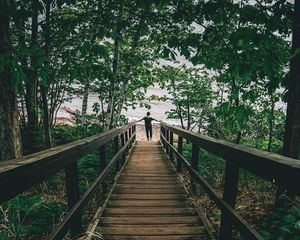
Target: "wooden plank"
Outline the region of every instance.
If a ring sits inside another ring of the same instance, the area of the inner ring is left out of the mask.
[[[114,236],[119,235],[127,235],[131,236],[144,235],[152,236],[159,235],[157,236],[170,235],[192,235],[203,234],[205,230],[203,227],[174,227],[170,226],[170,227],[165,226],[161,227],[149,227],[135,226],[129,227],[122,225],[118,225],[120,226],[106,227],[102,227],[99,229],[101,234],[109,234],[113,233]]]
[[[172,207],[174,208],[168,207],[170,208],[106,208],[104,211],[103,215],[105,216],[109,216],[118,215],[116,216],[123,215],[141,215],[145,216],[150,215],[158,215],[162,216],[166,215],[170,216],[181,215],[185,215],[190,216],[190,215],[195,213],[195,210],[192,208],[182,208]]]
[[[187,201],[167,200],[142,200],[138,199],[140,200],[112,200],[108,202],[108,206],[111,207],[176,207],[182,207],[186,206],[187,208],[188,204]]]
[[[169,176],[150,176],[144,177],[143,175],[139,175],[137,176],[129,174],[125,175],[122,174],[120,179],[124,179],[139,180],[148,180],[152,181],[150,180],[156,181],[154,180],[168,181],[172,180],[176,181],[177,180],[177,176],[167,175]]]
[[[117,189],[121,188],[122,189],[155,189],[180,189],[181,187],[179,185],[175,184],[160,184],[162,185],[154,184],[117,184]]]
[[[122,173],[122,176],[133,177],[146,177],[150,179],[153,177],[166,178],[172,178],[170,177],[176,178],[177,176],[178,175],[171,173],[173,174],[161,173],[163,174],[148,173],[150,174],[144,173],[145,174],[141,173],[132,173],[126,174]]]
[[[147,194],[147,193],[151,194],[155,193],[164,194],[172,194],[176,193],[180,194],[185,192],[181,189],[153,189],[145,188],[143,189],[115,189],[114,193],[117,194]]]
[[[205,234],[201,234],[203,235],[191,235],[169,236],[166,235],[162,236],[121,236],[105,235],[105,240],[197,240],[201,239],[205,240],[207,239]]]
[[[144,185],[151,184],[155,185],[154,184],[160,185],[169,184],[177,184],[178,182],[178,180],[162,180],[158,179],[152,180],[144,180],[128,179],[121,179],[123,180],[119,180],[118,183],[123,184],[139,184]]]
[[[103,217],[101,220],[101,224],[107,225],[110,224],[134,224],[139,225],[148,224],[152,225],[171,224],[199,224],[199,217],[197,216],[149,216],[145,217],[141,216],[135,217],[137,216],[122,216],[120,217]]]
[[[186,199],[186,195],[184,194],[112,194],[111,199],[114,200],[139,200],[137,199],[144,200],[162,200],[166,199],[171,200],[184,200]]]

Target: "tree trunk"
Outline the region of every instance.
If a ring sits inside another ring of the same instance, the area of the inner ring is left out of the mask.
[[[268,147],[268,151],[271,152],[272,143],[273,137],[273,130],[274,114],[275,102],[273,97],[273,93],[270,94],[271,108],[271,115],[269,119],[269,132]]]
[[[243,132],[239,131],[238,130],[235,143],[238,144],[240,144],[241,139],[242,135],[242,133]],[[236,94],[238,94],[235,100],[235,107],[238,108],[239,106],[240,101],[239,96],[239,92]],[[234,81],[234,86],[236,86],[235,82]]]
[[[45,138],[47,147],[50,148],[53,146],[51,132],[51,125],[50,121],[49,112],[48,100],[47,91],[48,87],[43,84],[42,82],[41,87],[42,102],[43,108],[43,122]],[[45,54],[48,58],[49,57],[49,53],[50,33],[50,16],[51,4],[51,0],[46,0],[46,6],[45,10],[46,10],[45,14],[46,18],[45,35],[45,44],[44,48]],[[48,65],[47,59],[44,65]]]
[[[294,16],[293,21],[292,50],[292,57],[290,61],[290,76],[288,88],[288,94],[287,115],[285,125],[285,131],[283,151],[283,155],[294,158],[299,158],[300,144],[300,55],[298,51],[300,47],[300,1],[295,1]],[[275,205],[282,208],[287,206],[288,202],[287,203],[286,197],[281,197],[284,193],[290,198],[293,199],[294,195],[289,193],[285,193],[285,190],[279,187],[277,191]]]
[[[82,107],[82,114],[81,112],[82,118],[82,122],[81,122],[83,126],[86,122],[86,118],[87,110],[88,103],[89,89],[90,87],[89,80],[87,80],[86,84],[85,84],[83,96]]]
[[[14,87],[12,83],[11,74],[10,63],[9,63],[11,55],[10,49],[9,30],[9,24],[8,7],[7,0],[0,0],[0,56],[7,57],[5,69],[0,72],[0,160],[7,160],[20,157],[22,153],[21,140],[19,126],[17,116],[17,106],[16,95]]]
[[[118,77],[119,57],[119,45],[121,37],[121,33],[122,27],[121,22],[123,19],[123,14],[124,2],[122,1],[119,6],[119,10],[117,23],[116,34],[114,42],[114,55],[112,68],[113,74],[113,76],[111,84],[109,91],[109,98],[108,96],[109,101],[107,107],[106,118],[105,123],[104,130],[108,130],[112,125],[112,115],[114,112],[114,103],[115,95],[114,97],[115,91],[115,83]]]
[[[288,157],[297,158],[299,157],[300,147],[300,56],[299,52],[296,54],[296,51],[299,51],[300,48],[300,2],[295,0],[294,23],[292,41],[292,54],[295,54],[291,59],[290,64],[290,76],[288,88],[288,95],[287,114],[285,126],[285,132],[284,141],[283,154]]]
[[[187,108],[187,130],[190,130],[191,124],[190,109],[190,105],[188,101]]]
[[[29,72],[30,76],[26,83],[26,93],[25,98],[27,114],[28,123],[27,128],[28,139],[26,140],[27,146],[29,152],[34,152],[36,147],[37,141],[37,126],[38,122],[37,107],[37,83],[36,54],[36,50],[38,31],[38,0],[32,0],[32,5],[33,13],[32,17],[31,42],[31,51],[30,62],[31,68]]]
[[[148,13],[150,9],[151,3],[149,3],[141,15],[138,25],[137,30],[134,36],[130,54],[128,58],[128,59],[125,70],[124,77],[121,87],[120,94],[120,100],[117,107],[117,111],[114,120],[114,126],[118,123],[123,107],[126,98],[126,94],[127,86],[129,81],[131,69],[133,65],[133,59],[135,55],[141,35],[141,31],[144,26],[146,19]]]

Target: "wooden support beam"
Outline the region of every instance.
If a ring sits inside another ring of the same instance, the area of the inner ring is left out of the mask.
[[[182,155],[183,151],[183,138],[179,136],[178,137],[178,143],[177,150],[180,155]],[[181,160],[177,155],[177,159],[176,157],[177,161],[176,168],[177,172],[181,172],[182,166]]]
[[[170,151],[170,147],[169,146],[170,140],[169,142],[170,137],[169,139],[169,132],[171,131],[167,130],[166,131],[166,138],[167,142],[166,147],[166,152],[169,157]]]
[[[125,143],[129,142],[128,141],[128,130],[126,130],[125,135]],[[128,155],[129,151],[129,147],[127,147],[126,150],[126,155]]]
[[[119,151],[119,136],[116,136],[114,139],[114,152],[116,155]],[[120,169],[120,159],[118,159],[116,163],[116,171],[117,173]]]
[[[237,193],[238,188],[239,168],[238,164],[230,160],[226,160],[225,175],[225,181],[223,195],[223,200],[234,209],[235,208]],[[224,211],[222,211],[221,219],[220,234],[220,240],[231,240],[232,238],[233,221],[230,216],[229,214],[228,214]]]
[[[106,144],[102,145],[99,149],[100,168],[100,172],[102,172],[107,166],[106,148]],[[106,194],[108,190],[107,183],[106,181],[103,181],[102,186],[102,193],[105,195]]]
[[[174,145],[173,140],[174,142],[173,134],[174,133],[170,131],[169,136],[170,139],[169,140],[171,145],[173,146]],[[173,163],[174,157],[173,156],[173,152],[172,148],[169,149],[170,153],[169,151],[170,159]]]
[[[66,179],[66,183],[67,199],[69,210],[71,210],[74,205],[79,201],[80,197],[79,183],[78,179],[77,162],[75,162],[67,167],[65,170]],[[70,229],[71,237],[74,238],[79,235],[83,232],[82,223],[82,217],[80,213],[73,221]]]
[[[125,144],[125,139],[124,134],[121,134],[120,139],[121,137],[121,146],[122,148]],[[123,164],[124,164],[126,159],[126,155],[125,152],[123,152],[122,157],[122,161],[121,165],[123,166]]]
[[[194,143],[192,143],[192,153],[191,166],[197,173],[198,171],[199,154],[199,149],[197,145]],[[195,180],[193,175],[191,173],[191,189],[194,194],[197,192],[197,181]]]

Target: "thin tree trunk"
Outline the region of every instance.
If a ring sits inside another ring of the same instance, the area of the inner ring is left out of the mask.
[[[82,118],[82,124],[83,126],[86,122],[87,109],[88,103],[89,90],[90,88],[89,80],[87,80],[86,84],[85,84],[83,96],[82,107],[82,114],[81,112]]]
[[[272,143],[273,137],[273,129],[274,115],[275,101],[274,103],[273,93],[270,94],[271,108],[271,115],[269,121],[269,130],[268,147],[268,151],[271,152]]]
[[[50,126],[51,126],[50,122],[49,113],[48,99],[47,92],[48,87],[46,86],[42,83],[41,86],[42,103],[43,107],[43,122],[45,138],[47,147],[50,148],[53,146],[52,141],[51,130]],[[46,0],[46,10],[45,14],[46,18],[45,37],[45,54],[48,58],[49,57],[49,53],[50,35],[50,16],[51,4],[51,0]],[[47,59],[46,61],[45,65],[48,65]]]
[[[182,129],[186,129],[185,128],[182,115],[182,110],[180,105],[179,104],[178,109],[177,113],[178,111],[178,116],[179,116]]]
[[[188,102],[187,109],[187,130],[190,130],[191,123],[190,110],[190,105]]]
[[[238,130],[235,143],[237,144],[241,144],[240,143],[242,137],[242,133],[243,132],[239,131]],[[237,109],[239,106],[240,101],[239,98],[239,92],[236,94],[238,94],[235,100],[235,105]],[[235,83],[234,84],[235,86]]]
[[[119,103],[117,107],[117,111],[114,120],[114,126],[118,123],[123,107],[126,98],[126,94],[127,86],[129,81],[131,69],[133,65],[133,59],[135,55],[138,45],[141,35],[141,31],[144,26],[146,19],[147,16],[150,9],[151,3],[149,3],[141,15],[137,29],[137,30],[134,36],[130,54],[128,58],[128,59],[125,70],[124,77],[121,87],[120,94],[120,99]]]
[[[36,147],[37,139],[37,126],[38,122],[37,107],[37,80],[36,57],[36,50],[33,49],[37,46],[38,26],[38,0],[32,0],[32,5],[33,13],[32,17],[31,42],[31,50],[32,52],[30,57],[30,61],[31,69],[29,72],[30,76],[25,85],[26,89],[26,93],[25,98],[27,114],[28,123],[27,128],[28,139],[26,141],[28,145],[27,145],[29,152],[34,152]]]
[[[4,70],[0,71],[0,160],[7,160],[15,158],[21,157],[22,153],[21,140],[18,120],[17,117],[17,108],[16,93],[12,83],[11,73],[10,68],[9,59],[11,55],[9,33],[9,26],[8,5],[7,0],[0,0],[0,55],[9,57],[6,61],[7,65]]]
[[[116,34],[114,42],[114,55],[112,69],[113,73],[113,77],[111,81],[111,85],[110,86],[108,99],[109,99],[107,107],[106,118],[105,122],[104,131],[109,129],[112,125],[112,115],[114,112],[114,101],[115,95],[114,97],[115,91],[115,83],[118,77],[119,57],[119,45],[121,37],[121,33],[122,27],[121,22],[123,19],[123,14],[124,2],[122,1],[119,6],[119,10],[117,23]]]

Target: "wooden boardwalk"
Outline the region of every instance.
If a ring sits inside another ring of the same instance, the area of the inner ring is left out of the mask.
[[[94,233],[101,233],[105,239],[132,240],[139,239],[152,240],[203,239],[208,239],[205,229],[194,209],[190,205],[183,187],[168,159],[166,159],[162,148],[158,142],[137,142],[133,148],[128,160],[121,173],[108,200],[99,212],[96,220],[96,224],[93,228]]]

